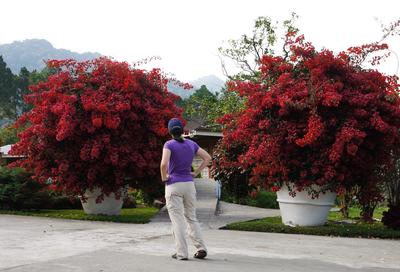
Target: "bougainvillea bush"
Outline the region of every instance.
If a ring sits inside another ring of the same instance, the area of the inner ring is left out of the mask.
[[[360,65],[370,53],[384,53],[387,46],[374,44],[351,48],[344,52],[336,54],[326,49],[318,51],[302,37],[293,32],[286,34],[285,52],[283,56],[264,55],[261,60],[258,80],[240,81],[232,81],[228,83],[229,89],[238,93],[247,100],[245,109],[241,112],[225,116],[220,120],[225,126],[219,170],[221,172],[221,164],[225,168],[241,166],[244,171],[250,170],[250,182],[260,188],[278,190],[286,184],[293,195],[298,191],[306,190],[312,197],[317,197],[321,192],[332,191],[340,193],[349,188],[356,186],[363,188],[364,196],[370,192],[376,197],[378,181],[374,172],[377,167],[390,163],[390,151],[399,145],[400,114],[397,77],[384,75],[376,70],[364,68]],[[371,58],[375,64],[380,61],[380,56]],[[238,146],[242,147],[232,156],[231,151]]]
[[[181,110],[175,107],[174,102],[178,97],[168,92],[166,86],[168,79],[157,69],[146,71],[130,67],[127,63],[114,61],[107,58],[100,58],[91,61],[79,62],[71,60],[49,61],[48,66],[57,72],[46,81],[30,87],[32,93],[26,97],[26,101],[34,106],[32,110],[24,115],[17,121],[17,125],[30,124],[29,128],[19,134],[20,141],[12,147],[12,153],[28,155],[25,159],[17,161],[17,165],[34,171],[34,178],[43,183],[50,177],[56,187],[72,195],[83,195],[85,190],[100,187],[105,195],[113,192],[120,197],[120,188],[128,184],[134,187],[152,191],[161,186],[158,170],[163,143],[168,137],[166,125],[170,118],[180,116]],[[103,195],[97,199],[102,200]]]
[[[239,203],[240,201],[248,196],[250,192],[254,191],[255,187],[249,183],[249,170],[244,170],[241,164],[237,161],[238,154],[243,153],[243,148],[247,148],[239,144],[237,147],[234,143],[230,146],[226,146],[221,142],[219,142],[213,154],[212,161],[211,175],[217,180],[221,182],[222,189],[223,199],[226,199],[225,196],[231,196],[236,203]]]

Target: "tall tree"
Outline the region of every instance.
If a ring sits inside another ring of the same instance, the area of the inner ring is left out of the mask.
[[[40,82],[45,82],[50,75],[55,73],[56,71],[47,67],[39,71],[33,70],[31,73],[27,68],[23,67],[20,71],[19,75],[15,77],[16,84],[17,90],[15,99],[13,104],[15,108],[16,116],[17,117],[28,111],[32,109],[32,104],[27,104],[24,100],[24,96],[30,93],[29,86],[38,84]]]
[[[43,82],[47,81],[48,77],[51,75],[55,74],[57,71],[54,69],[49,67],[45,67],[45,68],[39,71],[35,70],[31,71],[29,77],[29,85],[35,85],[39,83],[39,82]]]
[[[14,76],[11,71],[7,66],[1,55],[0,58],[0,119],[15,119],[15,107],[13,106],[13,102],[15,98],[16,94],[16,88]]]
[[[23,113],[29,110],[30,108],[24,101],[23,97],[27,94],[29,93],[30,78],[31,74],[27,69],[27,68],[23,67],[20,71],[18,76],[16,76],[16,82],[17,90],[14,104],[15,108],[16,115],[19,116]]]
[[[217,120],[227,114],[230,114],[241,111],[243,109],[244,109],[245,98],[239,96],[236,92],[228,91],[227,89],[223,89],[218,97],[218,101],[212,109],[209,115],[210,119],[214,120],[215,123],[217,123]]]
[[[184,104],[185,110],[184,116],[186,119],[195,120],[199,121],[207,125],[213,124],[215,122],[210,114],[212,109],[217,105],[218,99],[216,95],[209,91],[205,85],[202,85],[197,91],[186,100]]]
[[[226,76],[232,80],[247,80],[258,81],[260,73],[258,68],[264,55],[274,55],[279,48],[279,42],[277,32],[281,30],[281,28],[278,24],[278,22],[274,22],[268,17],[260,16],[256,20],[251,34],[244,34],[238,39],[234,39],[228,40],[226,46],[220,47],[219,50],[222,67]],[[292,13],[290,19],[283,21],[282,26],[284,33],[298,32],[298,28],[296,28],[295,23],[298,17],[296,13]],[[240,70],[237,74],[231,75],[227,70],[225,62],[227,60],[231,62]],[[288,53],[283,41],[281,50],[287,58]]]

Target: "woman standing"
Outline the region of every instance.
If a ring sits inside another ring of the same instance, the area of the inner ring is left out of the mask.
[[[193,179],[196,176],[207,166],[211,159],[210,155],[196,143],[188,139],[182,138],[183,130],[183,125],[179,119],[173,117],[168,124],[168,129],[173,139],[168,141],[164,145],[160,168],[162,180],[166,183],[165,196],[166,200],[166,204],[171,221],[175,242],[176,252],[172,257],[179,260],[188,260],[188,249],[186,239],[186,235],[185,220],[188,226],[188,234],[198,251],[193,257],[201,259],[207,257],[207,250],[204,243],[199,223],[196,217],[196,211],[195,207],[196,201],[196,191]],[[191,172],[192,163],[195,155],[200,156],[203,161],[199,168]]]

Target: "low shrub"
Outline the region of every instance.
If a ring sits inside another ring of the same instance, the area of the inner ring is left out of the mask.
[[[14,209],[18,210],[23,209],[38,209],[48,204],[50,200],[49,193],[45,190],[45,186],[32,181],[29,174],[22,169],[21,168],[9,169],[5,167],[0,167],[0,209]]]
[[[137,206],[136,197],[135,199],[134,195],[128,192],[129,193],[125,196],[123,204],[123,208],[136,208]]]
[[[400,230],[400,206],[389,205],[389,210],[384,212],[383,211],[382,223],[389,228],[396,230]]]
[[[0,209],[7,210],[28,210],[51,209],[78,209],[82,208],[79,198],[74,198],[68,197],[59,192],[56,192],[49,190],[48,185],[39,183],[31,179],[31,173],[26,172],[23,168],[16,168],[10,169],[4,166],[0,166]]]
[[[59,195],[57,196],[52,196],[49,203],[48,202],[49,209],[61,210],[66,209],[82,209],[82,205],[79,198],[77,197],[74,198],[63,195]]]
[[[256,204],[255,206],[263,208],[278,209],[279,209],[279,205],[277,201],[277,196],[275,192],[264,191],[260,191],[256,196],[255,198]]]
[[[274,209],[279,209],[279,205],[277,201],[277,197],[275,192],[265,191],[261,191],[257,193],[254,197],[247,196],[239,198],[226,192],[222,191],[222,200],[227,202],[232,203],[257,207],[263,208]]]

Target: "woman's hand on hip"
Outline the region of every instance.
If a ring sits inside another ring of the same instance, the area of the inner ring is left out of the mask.
[[[166,176],[166,179],[161,181],[166,182],[168,181],[170,177],[168,173]]]

